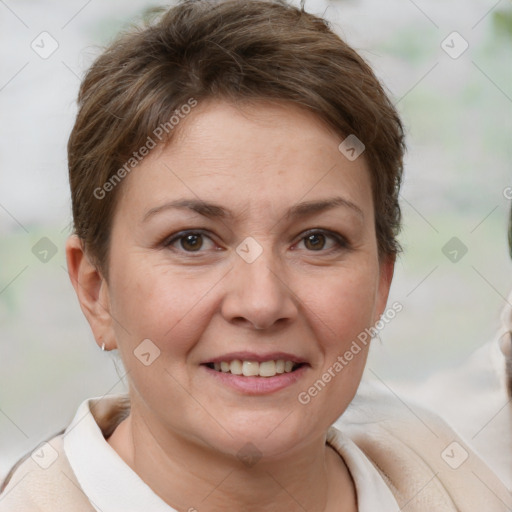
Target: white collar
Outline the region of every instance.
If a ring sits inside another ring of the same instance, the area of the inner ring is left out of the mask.
[[[358,512],[374,512],[377,510],[380,512],[398,512],[401,510],[396,500],[391,491],[381,476],[371,462],[357,445],[348,437],[335,427],[331,426],[327,435],[327,441],[340,455],[343,459],[350,472],[356,488],[358,507]]]
[[[99,512],[139,512],[147,510],[154,512],[177,512],[173,508],[166,504],[123,460],[107,442],[91,410],[91,403],[97,400],[106,400],[114,404],[122,395],[112,395],[102,398],[91,398],[84,401],[79,407],[73,420],[64,433],[64,450],[71,466],[82,489],[93,506]],[[353,478],[356,488],[359,512],[399,512],[399,507],[391,492],[378,472],[360,449],[338,429],[331,427],[328,433],[328,442],[343,458]]]
[[[153,512],[177,512],[168,505],[133,471],[107,442],[90,409],[91,403],[100,397],[85,400],[79,407],[74,418],[64,433],[64,450],[77,479],[85,494],[91,503],[98,512],[141,512],[147,510]],[[116,401],[120,395],[112,395],[100,399]]]

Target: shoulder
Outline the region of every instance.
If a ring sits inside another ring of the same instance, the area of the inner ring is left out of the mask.
[[[414,404],[407,403],[387,388],[365,383],[348,409],[335,425],[359,447],[378,470],[392,491],[401,508],[405,506],[412,512],[419,512],[424,510],[473,512],[484,510],[489,512],[510,510],[512,499],[505,486],[489,468],[439,416]]]
[[[508,389],[510,385],[507,381],[507,363],[511,371],[511,340],[510,333],[499,331],[495,337],[478,348],[470,356],[453,367],[435,373],[423,382],[413,383],[395,383],[395,389],[403,395],[440,415],[481,455],[484,460],[512,491],[512,401]]]
[[[63,448],[63,438],[62,433],[42,444],[16,466],[0,496],[0,512],[56,512],[73,510],[73,512],[96,512],[82,491],[68,461]]]

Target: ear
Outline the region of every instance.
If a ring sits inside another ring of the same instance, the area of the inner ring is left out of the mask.
[[[374,323],[378,321],[385,310],[393,277],[396,258],[396,255],[392,254],[393,255],[384,255],[380,261],[379,268],[379,281],[378,285],[377,298]]]
[[[82,310],[87,319],[97,343],[100,347],[105,343],[105,349],[111,350],[118,347],[112,326],[112,318],[110,312],[110,305],[108,284],[97,268],[90,261],[84,250],[82,241],[75,235],[71,235],[66,242],[66,257],[69,276],[78,298]]]

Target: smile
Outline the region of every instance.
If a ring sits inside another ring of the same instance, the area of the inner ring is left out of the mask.
[[[280,359],[276,360],[270,360],[261,362],[246,360],[240,360],[236,359],[231,361],[225,361],[207,364],[208,367],[218,372],[241,376],[250,377],[273,377],[280,374],[286,373],[290,373],[298,369],[302,363],[296,363],[292,361]]]

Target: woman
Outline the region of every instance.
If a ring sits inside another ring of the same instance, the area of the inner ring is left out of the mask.
[[[368,415],[362,424],[346,425],[347,435],[332,426],[356,394],[368,351],[368,342],[355,342],[384,315],[395,260],[400,219],[398,196],[402,170],[403,130],[396,112],[368,65],[320,19],[281,2],[252,1],[186,2],[172,8],[154,26],[122,36],[93,64],[80,87],[78,115],[68,146],[75,232],[66,245],[69,275],[99,347],[119,350],[129,381],[129,395],[84,401],[67,430],[33,452],[7,479],[0,510],[167,511],[259,510],[358,511],[437,510],[506,510],[507,493],[499,481],[472,453],[460,469],[449,468],[420,435],[415,439],[413,425],[389,422],[381,431]],[[436,419],[437,436],[444,448],[457,437]],[[410,444],[398,445],[401,428]],[[480,488],[468,481],[468,475],[477,475]]]

